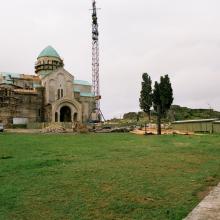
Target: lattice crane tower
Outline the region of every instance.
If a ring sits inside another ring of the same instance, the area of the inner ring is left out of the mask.
[[[97,118],[101,119],[101,117],[100,117],[102,114],[100,110],[100,101],[101,97],[100,92],[100,87],[99,82],[100,84],[99,77],[99,37],[98,22],[97,13],[96,0],[92,0],[92,81],[93,91],[95,98],[95,109],[97,116]]]

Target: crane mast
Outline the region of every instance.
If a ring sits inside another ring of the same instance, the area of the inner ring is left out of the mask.
[[[96,120],[101,120],[101,116],[102,117],[104,118],[101,112],[100,107],[100,101],[101,97],[100,93],[100,89],[99,70],[99,30],[97,13],[96,0],[92,0],[92,88],[95,99],[95,107],[93,111],[96,113]]]

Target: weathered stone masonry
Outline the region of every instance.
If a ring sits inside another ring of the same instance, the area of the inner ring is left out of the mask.
[[[49,46],[42,51],[38,57],[35,66],[35,75],[8,73],[0,72],[0,122],[3,122],[7,126],[14,124],[34,122],[85,122],[88,120],[94,105],[94,97],[92,93],[92,85],[86,81],[79,80],[75,80],[74,76],[64,69],[64,64],[56,50]]]

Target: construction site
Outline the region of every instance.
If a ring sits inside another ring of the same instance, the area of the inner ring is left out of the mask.
[[[40,123],[47,123],[48,127],[52,123],[68,123],[68,126],[74,127],[77,124],[85,124],[91,122],[99,122],[105,119],[100,109],[100,98],[101,100],[99,81],[99,37],[96,1],[92,1],[92,6],[92,83],[84,80],[76,80],[73,74],[64,69],[64,63],[57,51],[53,47],[49,46],[47,47],[39,54],[35,63],[35,74],[21,74],[6,72],[0,72],[0,121],[6,128],[21,127],[29,127],[28,123],[37,128]]]

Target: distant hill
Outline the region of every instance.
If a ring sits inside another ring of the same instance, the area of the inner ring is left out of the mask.
[[[173,105],[170,110],[168,114],[168,117],[173,120],[182,120],[199,119],[203,119],[216,118],[220,118],[220,112],[216,111],[212,109],[193,109],[185,107],[182,107],[178,105]]]
[[[178,105],[172,105],[170,110],[167,114],[167,119],[164,121],[170,121],[185,120],[200,119],[219,118],[220,120],[220,112],[216,111],[212,109],[193,109],[186,107],[182,107]],[[130,113],[125,113],[123,117],[124,120],[135,120],[139,119],[140,120],[148,117],[147,116],[147,115],[142,112],[128,112]],[[151,115],[153,116],[151,118],[154,122],[156,119],[156,115],[154,111],[152,111]]]

